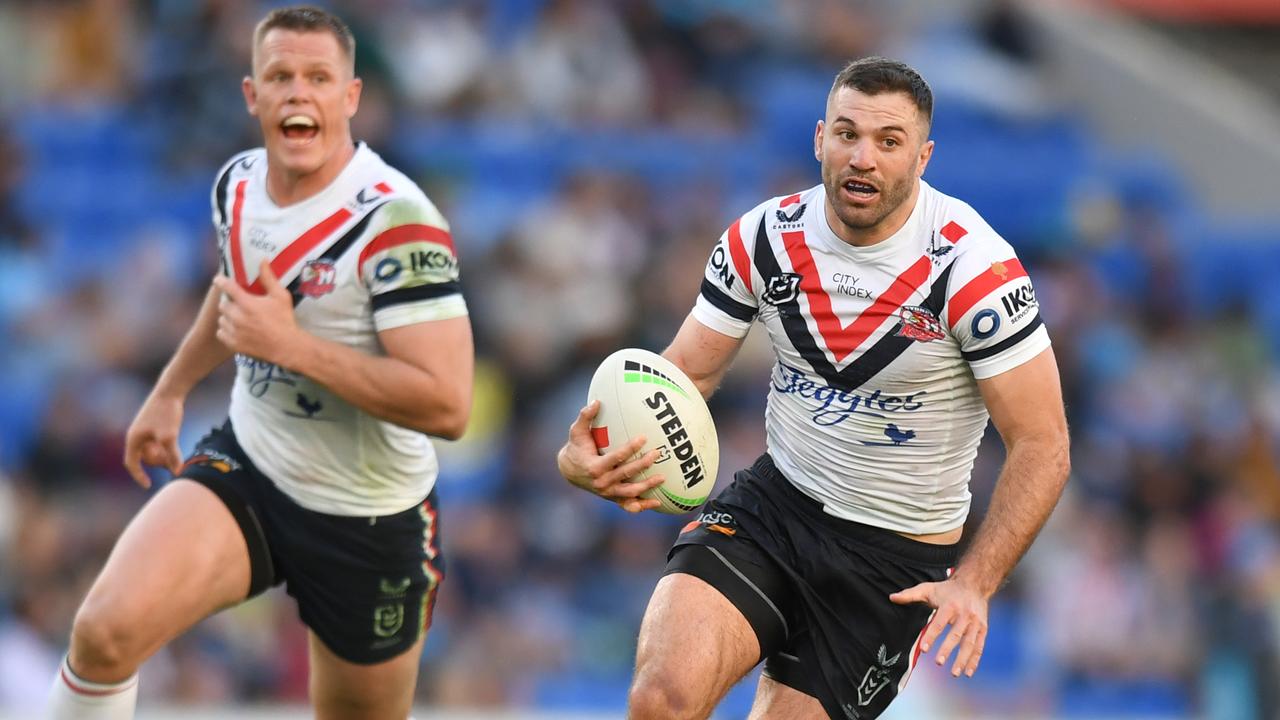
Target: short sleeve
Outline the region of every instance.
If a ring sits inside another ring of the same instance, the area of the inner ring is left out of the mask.
[[[962,356],[968,363],[976,379],[985,379],[1014,368],[1032,359],[1050,345],[1050,339],[1040,316],[1038,304],[1030,277],[1007,243],[1001,241],[990,248],[983,248],[957,259],[953,280],[959,279],[961,284],[948,300],[947,321],[953,335],[958,341]]]
[[[758,302],[754,292],[755,284],[749,251],[742,235],[743,218],[739,218],[723,233],[708,259],[698,297],[692,312],[694,318],[706,326],[731,337],[740,338],[747,334],[758,312]]]
[[[358,271],[361,281],[369,290],[376,329],[380,331],[421,322],[443,320],[468,315],[461,289],[457,255],[447,222],[431,203],[424,199],[395,199],[379,210],[378,231],[369,240],[360,253]]]

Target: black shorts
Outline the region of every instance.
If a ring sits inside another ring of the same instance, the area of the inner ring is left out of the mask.
[[[246,539],[251,563],[251,581],[247,599],[283,582],[297,602],[301,619],[336,655],[353,663],[370,664],[387,660],[409,649],[429,628],[437,587],[446,569],[439,547],[440,529],[434,489],[418,506],[387,516],[338,516],[307,510],[278,489],[243,453],[229,422],[202,438],[178,475],[209,487],[231,511]]]
[[[686,526],[670,552],[666,573],[686,573],[700,578],[715,587],[743,613],[756,632],[767,676],[818,699],[830,717],[866,720],[879,716],[894,698],[916,662],[918,642],[933,610],[924,604],[896,605],[887,596],[922,582],[945,580],[958,555],[956,545],[941,546],[915,541],[886,530],[836,518],[822,511],[821,504],[794,487],[764,454],[751,468],[738,472],[732,484],[704,506],[698,519]]]

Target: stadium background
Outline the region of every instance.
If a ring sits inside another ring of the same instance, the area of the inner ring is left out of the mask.
[[[330,4],[354,26],[365,90],[355,134],[420,182],[453,223],[479,346],[474,422],[465,440],[442,448],[444,548],[451,563],[421,670],[421,717],[621,716],[639,619],[681,518],[633,516],[563,485],[552,459],[596,362],[621,345],[661,349],[691,305],[709,247],[732,218],[766,197],[817,183],[810,138],[832,75],[846,59],[878,51],[916,64],[938,95],[930,183],[975,205],[1013,244],[1032,273],[1062,368],[1074,445],[1074,477],[1050,525],[991,609],[991,632],[980,673],[962,682],[923,666],[890,717],[1280,717],[1280,297],[1276,181],[1280,174],[1280,6],[1266,0],[1113,0],[1097,13],[1076,3],[831,0],[355,0]],[[63,651],[72,614],[122,526],[145,498],[119,467],[122,432],[193,316],[215,262],[207,193],[215,168],[234,151],[257,143],[237,89],[248,63],[251,26],[268,5],[250,1],[0,0],[0,672],[0,717],[32,718]],[[306,643],[292,601],[278,591],[203,623],[144,666],[142,708],[171,707],[184,718],[236,716],[304,717]],[[759,452],[768,351],[758,331],[713,402],[723,450],[721,482]],[[188,403],[183,448],[223,417],[230,367],[199,388]],[[1002,450],[989,435],[974,473],[975,522],[989,496]],[[753,686],[737,687],[716,718],[743,718]]]

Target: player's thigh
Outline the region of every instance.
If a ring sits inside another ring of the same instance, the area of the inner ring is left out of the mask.
[[[633,708],[657,695],[660,703],[682,709],[697,708],[689,716],[706,716],[732,685],[742,678],[760,660],[760,646],[752,626],[738,608],[720,591],[701,578],[682,573],[672,573],[660,578],[645,614],[638,641],[636,674],[633,682],[631,699]]]
[[[240,527],[222,500],[203,484],[179,478],[165,485],[135,516],[120,537],[77,614],[76,629],[82,632],[107,633],[126,653],[146,655],[203,618],[224,607],[243,600],[248,594],[251,574],[248,547]]]
[[[762,673],[748,720],[824,720],[828,716],[817,699],[780,682]]]
[[[310,646],[310,690],[317,720],[403,720],[408,717],[413,701],[424,638],[420,638],[404,652],[390,659],[371,664],[352,663],[338,656],[313,632],[309,634]]]

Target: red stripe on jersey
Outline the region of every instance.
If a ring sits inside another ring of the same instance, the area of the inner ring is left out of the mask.
[[[1018,258],[1013,259],[997,262],[964,285],[948,302],[947,315],[947,323],[951,326],[977,303],[996,289],[1013,279],[1028,276]]]
[[[392,188],[388,184],[384,182],[379,182],[373,187],[386,195],[392,192]]]
[[[248,180],[241,180],[236,187],[229,233],[229,241],[232,267],[234,278],[239,285],[245,286],[247,282],[243,262],[243,257],[240,244],[240,234],[241,216]]]
[[[456,254],[455,248],[449,232],[437,227],[420,224],[407,224],[391,228],[379,234],[362,250],[358,262],[358,273],[362,273],[364,264],[369,257],[377,253],[398,245],[419,241],[426,241],[444,245],[449,248],[450,252]]]
[[[896,278],[886,290],[847,327],[842,326],[833,309],[830,297],[824,290],[811,253],[804,240],[804,232],[783,232],[785,247],[795,272],[801,275],[800,287],[808,298],[811,311],[822,336],[837,362],[842,361],[869,337],[888,317],[892,316],[929,277],[931,266],[929,258],[924,256]]]
[[[966,229],[953,221],[951,221],[940,230],[940,234],[954,245],[969,232]]]
[[[801,195],[799,194],[795,194],[784,199],[780,203],[780,207],[786,207],[793,204],[799,202]]]
[[[302,234],[273,258],[270,263],[271,268],[277,277],[282,277],[285,272],[349,220],[354,214],[343,207]],[[253,294],[266,294],[259,278],[246,288]]]
[[[745,285],[748,292],[752,292],[751,267],[740,232],[740,218],[733,222],[728,231],[730,253],[736,272]]]

